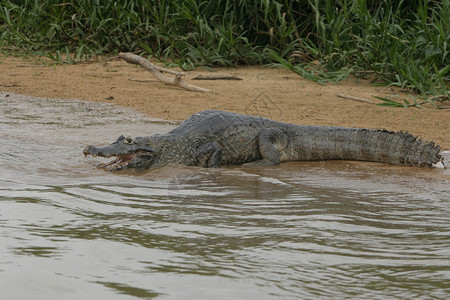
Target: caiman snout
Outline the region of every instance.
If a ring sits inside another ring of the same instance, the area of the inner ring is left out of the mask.
[[[111,170],[119,170],[127,168],[134,168],[138,169],[140,168],[144,169],[150,167],[155,157],[153,154],[154,149],[146,145],[140,145],[130,138],[119,137],[117,141],[109,145],[96,147],[92,145],[87,146],[83,151],[84,156],[96,156],[108,158],[113,156],[113,160],[107,163],[101,164],[97,167],[104,169]]]
[[[91,145],[87,146],[83,151],[83,153],[85,156],[90,155],[96,155],[97,150],[95,146]]]
[[[145,145],[141,145],[136,143],[130,138],[127,139],[123,138],[119,138],[119,140],[109,145],[104,146],[96,147],[92,145],[87,146],[83,151],[83,154],[86,156],[90,155],[95,156],[107,157],[116,156],[116,157],[139,153],[140,152],[148,152],[152,153],[155,151],[152,147]]]

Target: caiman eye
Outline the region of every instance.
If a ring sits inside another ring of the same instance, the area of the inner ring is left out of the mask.
[[[132,138],[130,137],[126,138],[123,142],[125,144],[134,144],[134,142]]]

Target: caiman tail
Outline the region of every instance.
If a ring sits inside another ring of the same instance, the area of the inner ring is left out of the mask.
[[[427,167],[431,167],[439,164],[443,166],[443,158],[439,153],[441,148],[432,142],[424,141],[406,132],[395,132],[386,130],[372,129],[365,129],[334,127],[328,128],[328,132],[324,129],[315,134],[311,145],[311,149],[303,149],[303,153],[308,152],[309,159],[314,160],[319,159],[331,159],[354,160],[378,162],[388,163],[396,165],[401,165]]]

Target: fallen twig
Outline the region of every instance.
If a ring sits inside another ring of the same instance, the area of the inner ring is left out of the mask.
[[[21,85],[14,83],[10,83],[12,84],[0,84],[0,86],[7,87],[17,87]]]
[[[436,95],[438,96],[434,96],[427,99],[428,100],[434,101],[436,100],[443,99],[439,101],[441,101],[450,100],[450,96],[448,95]]]
[[[45,65],[29,65],[19,64],[21,65],[16,65],[16,67],[23,67],[38,68],[42,68],[47,66]]]
[[[127,80],[131,81],[142,82],[156,82],[160,80],[152,79],[134,79],[130,78]]]
[[[170,85],[174,85],[191,91],[204,92],[213,92],[207,89],[191,85],[184,82],[180,77],[186,74],[181,72],[177,72],[165,69],[154,65],[144,58],[134,54],[127,52],[129,53],[119,53],[119,58],[123,59],[127,62],[132,64],[136,64],[142,67],[148,71],[160,81],[166,84]],[[162,74],[162,72],[170,73],[177,76],[174,78],[169,78]]]
[[[342,98],[356,101],[361,102],[372,104],[374,104],[374,102],[370,100],[365,99],[352,96],[341,94],[336,94],[336,96]]]
[[[233,75],[232,76],[226,75],[199,75],[196,77],[192,78],[192,80],[243,80],[243,79]]]

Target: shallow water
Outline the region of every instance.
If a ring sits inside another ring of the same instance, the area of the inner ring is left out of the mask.
[[[110,143],[122,134],[135,136],[166,132],[174,126],[112,105],[70,100],[43,99],[0,93],[0,254],[0,292],[9,299],[128,299],[136,298],[189,299],[312,299],[364,298],[369,299],[447,299],[450,294],[450,175],[448,170],[410,168],[371,163],[341,162],[294,162],[270,168],[230,168],[217,170],[183,167],[169,167],[143,172],[110,173],[95,168],[99,160],[83,158],[82,149],[88,144]]]

